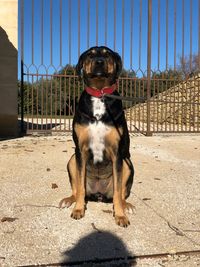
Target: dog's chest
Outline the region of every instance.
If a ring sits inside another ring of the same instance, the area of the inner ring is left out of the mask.
[[[93,154],[93,160],[95,165],[98,162],[102,162],[103,160],[104,153],[105,147],[105,138],[106,134],[110,131],[110,128],[100,120],[105,113],[106,112],[106,108],[104,103],[101,99],[94,97],[92,97],[92,107],[93,115],[96,119],[95,122],[90,123],[89,126],[89,146]]]

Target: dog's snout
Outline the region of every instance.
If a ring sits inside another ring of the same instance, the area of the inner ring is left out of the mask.
[[[96,65],[101,66],[104,64],[104,59],[102,58],[98,58],[96,61]]]

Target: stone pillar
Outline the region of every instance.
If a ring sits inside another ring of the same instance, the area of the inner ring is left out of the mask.
[[[18,92],[17,77],[17,67],[18,57],[17,47],[18,25],[18,0],[0,0],[0,136],[2,137],[18,136],[18,119],[17,96]]]

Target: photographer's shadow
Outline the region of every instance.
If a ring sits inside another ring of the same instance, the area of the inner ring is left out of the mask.
[[[135,258],[133,254],[126,248],[126,246],[122,240],[113,234],[109,232],[105,231],[100,231],[96,231],[80,239],[76,245],[63,253],[63,260],[61,263],[62,266],[71,266],[71,264],[76,265],[81,265],[89,267],[96,266],[100,267],[101,266],[110,266],[112,267],[117,266],[122,267],[131,266],[136,266]]]

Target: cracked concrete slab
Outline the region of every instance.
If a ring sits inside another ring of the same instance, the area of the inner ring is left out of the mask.
[[[131,153],[135,168],[135,178],[129,201],[135,205],[135,214],[129,216],[131,225],[125,229],[115,225],[112,213],[112,204],[88,202],[85,217],[77,222],[70,217],[72,207],[59,210],[58,204],[61,199],[70,194],[71,190],[66,169],[66,165],[73,151],[74,145],[70,135],[64,136],[38,137],[27,137],[0,142],[0,198],[1,202],[0,211],[0,266],[27,266],[43,264],[43,266],[59,266],[63,264],[77,266],[131,266],[130,260],[133,266],[200,266],[200,136],[196,135],[186,136],[175,136],[131,137]],[[195,250],[196,254],[187,254]]]

